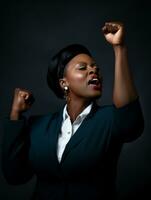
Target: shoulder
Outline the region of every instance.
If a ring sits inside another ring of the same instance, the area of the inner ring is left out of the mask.
[[[139,98],[137,98],[137,99],[119,108],[116,107],[113,103],[108,105],[97,105],[96,111],[95,114],[97,116],[103,116],[103,118],[111,118],[115,117],[114,118],[118,116],[120,118],[122,116],[130,115],[133,111],[133,113],[137,113],[137,114],[141,112],[141,108],[139,100]]]
[[[114,105],[110,104],[111,105],[105,105],[97,106],[97,107],[95,115],[103,115],[105,118],[105,116],[108,117],[111,115],[112,115],[114,109]]]
[[[37,125],[40,124],[40,125],[44,123],[48,123],[53,120],[57,119],[57,118],[60,114],[61,111],[56,111],[58,112],[44,114],[42,115],[33,115],[28,118],[28,123],[33,126],[33,125]]]
[[[92,121],[98,125],[96,126],[101,125],[105,123],[106,124],[111,123],[111,122],[113,118],[113,105],[100,105],[97,104],[93,105],[92,109],[88,117]],[[99,121],[99,125],[98,123]]]
[[[31,118],[28,119],[35,121],[41,121],[45,120],[54,119],[59,115],[61,111],[56,111],[58,112],[44,114],[40,115],[41,114],[37,115],[33,115],[29,117]]]
[[[114,103],[113,103],[109,105],[107,105],[99,106],[99,111],[108,112],[119,111],[119,112],[123,110],[134,109],[134,108],[139,109],[140,109],[140,104],[139,97],[136,98],[136,99],[130,102],[125,105],[124,104],[121,108],[120,106],[119,108],[114,105]]]

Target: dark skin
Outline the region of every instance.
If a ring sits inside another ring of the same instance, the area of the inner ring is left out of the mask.
[[[102,85],[101,81],[96,87],[93,85],[88,85],[89,78],[95,78],[100,79],[99,74],[97,70],[97,66],[94,63],[93,58],[85,54],[80,54],[76,56],[67,64],[65,74],[63,78],[64,79],[60,79],[60,85],[63,89],[66,85],[69,89],[68,91],[67,106],[68,112],[70,116],[72,123],[76,118],[84,109],[88,105],[97,98],[101,96],[102,92]],[[137,98],[138,96],[133,80],[128,61],[127,50],[124,39],[125,32],[123,24],[118,22],[108,22],[103,26],[102,31],[107,42],[112,45],[114,51],[115,57],[115,71],[114,75],[113,98],[113,102],[116,107],[119,108],[129,103]],[[22,89],[17,88],[15,91],[10,118],[12,120],[18,120],[22,113],[30,108],[32,104],[30,100],[32,95],[29,91]],[[84,69],[80,69],[80,65],[82,67],[83,64],[79,64],[84,62]]]
[[[60,84],[63,89],[66,85],[69,89],[68,88],[67,103],[67,109],[70,116],[71,121],[73,122],[76,118],[86,106],[90,104],[92,101],[101,96],[102,92],[102,80],[99,72],[99,68],[96,65],[93,58],[86,54],[79,54],[72,59],[70,61],[66,67],[65,74],[63,79],[60,79]],[[99,84],[93,85],[95,84],[89,84],[89,80],[93,80],[91,79],[96,79],[98,83]]]
[[[103,32],[106,40],[113,46],[114,53],[115,55],[115,69],[114,78],[113,97],[113,102],[117,108],[119,108],[131,102],[137,98],[138,96],[137,91],[135,87],[132,75],[130,69],[128,59],[127,50],[124,39],[125,33],[124,25],[122,23],[116,22],[108,22],[110,23],[105,23],[105,25],[102,29]]]

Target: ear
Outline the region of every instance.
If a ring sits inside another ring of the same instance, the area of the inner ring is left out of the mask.
[[[65,86],[69,86],[68,85],[66,78],[61,78],[63,79],[59,79],[59,83],[61,88],[64,89]]]

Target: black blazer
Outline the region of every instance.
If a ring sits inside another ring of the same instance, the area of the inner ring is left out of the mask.
[[[90,114],[86,117],[81,125],[66,146],[61,162],[59,164],[57,157],[57,143],[60,132],[62,120],[62,115],[63,109],[59,112],[42,116],[38,116],[32,117],[28,120],[23,119],[16,121],[5,120],[4,125],[4,129],[2,153],[2,167],[5,178],[9,184],[21,184],[25,183],[32,178],[33,174],[37,176],[37,182],[32,199],[39,200],[91,200],[114,199],[116,191],[115,182],[117,163],[123,143],[133,141],[141,135],[144,129],[144,121],[138,97],[136,100],[121,108],[117,108],[113,105],[99,107],[99,106],[94,105]]]

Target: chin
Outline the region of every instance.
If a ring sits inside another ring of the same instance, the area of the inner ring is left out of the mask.
[[[96,94],[93,94],[89,95],[89,98],[94,99],[99,99],[102,95],[102,93],[100,92]]]

